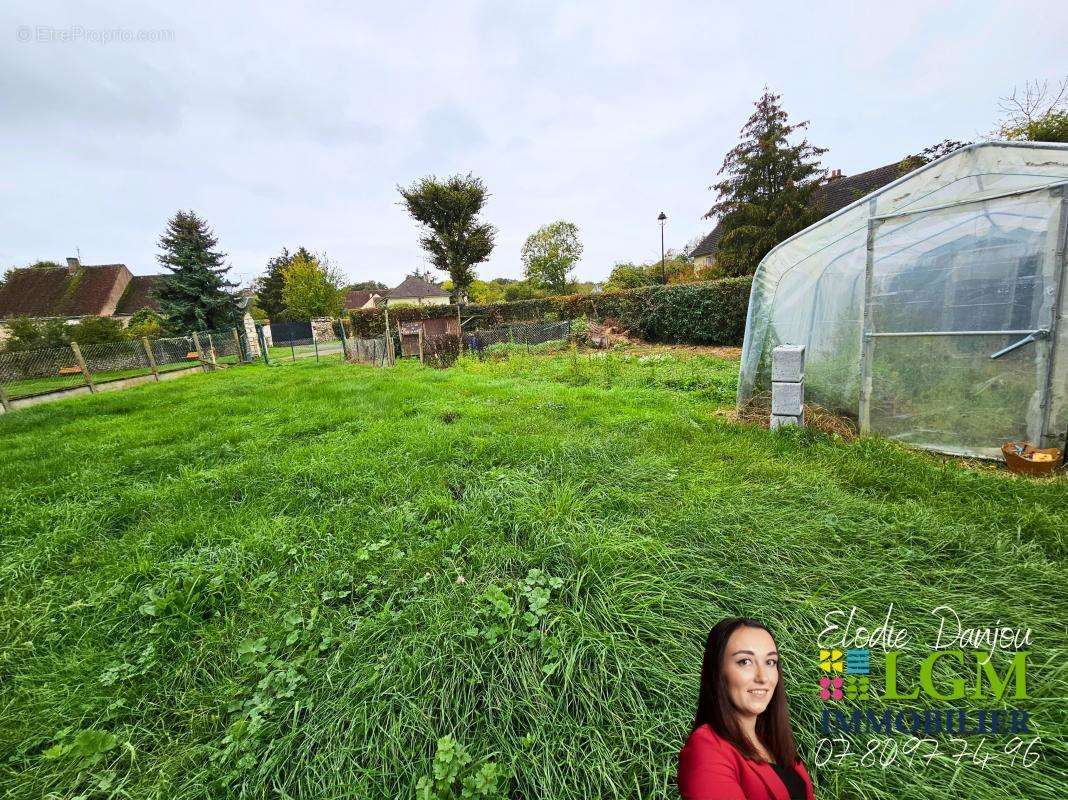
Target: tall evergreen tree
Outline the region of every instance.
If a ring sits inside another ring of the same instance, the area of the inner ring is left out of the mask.
[[[282,295],[285,284],[284,270],[292,263],[292,256],[284,246],[281,253],[268,260],[266,272],[257,279],[255,286],[257,304],[267,315],[272,320],[279,321],[283,314],[285,307]]]
[[[238,285],[225,278],[230,266],[224,264],[225,254],[217,250],[218,241],[210,227],[192,211],[179,211],[168,223],[167,229],[159,240],[160,254],[157,260],[171,272],[156,288],[155,295],[161,310],[173,328],[183,331],[214,329],[234,324],[238,318],[237,297],[230,290]]]
[[[726,276],[753,274],[761,259],[777,244],[816,221],[820,215],[812,203],[812,194],[825,176],[817,158],[827,150],[815,147],[803,138],[799,144],[790,144],[791,135],[808,127],[808,121],[791,124],[776,95],[765,88],[763,95],[754,105],[756,109],[741,131],[741,142],[726,155],[718,175],[725,175],[724,179],[710,188],[717,192],[717,201],[704,218],[718,217],[723,232],[715,254],[716,264]]]

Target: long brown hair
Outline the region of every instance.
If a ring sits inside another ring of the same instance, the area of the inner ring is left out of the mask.
[[[697,708],[692,731],[707,723],[714,733],[733,744],[746,758],[757,761],[763,760],[740,728],[735,710],[729,695],[723,671],[724,656],[728,640],[734,631],[742,627],[760,628],[775,637],[764,624],[748,618],[726,618],[717,623],[710,631],[707,638],[702,665],[700,687]],[[778,764],[785,766],[795,764],[797,757],[796,743],[792,733],[784,684],[781,671],[768,706],[756,719],[756,735]]]

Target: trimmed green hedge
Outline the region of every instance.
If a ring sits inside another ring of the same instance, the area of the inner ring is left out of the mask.
[[[466,327],[489,328],[506,323],[538,319],[573,319],[585,316],[596,321],[614,320],[623,328],[648,341],[716,345],[741,345],[752,278],[742,277],[706,282],[650,286],[626,291],[584,295],[571,295],[488,305],[465,305],[461,312]],[[457,316],[457,306],[399,306],[388,309],[391,323]],[[384,314],[382,309],[350,311],[354,335],[364,338],[380,336],[384,333]]]

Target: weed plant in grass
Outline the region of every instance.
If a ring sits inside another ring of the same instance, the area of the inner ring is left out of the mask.
[[[455,369],[433,371],[405,361],[392,370],[305,361],[283,367],[252,366],[19,411],[0,420],[0,795],[7,797],[263,798],[460,796],[524,798],[672,798],[676,758],[694,710],[704,636],[721,616],[743,614],[763,619],[776,631],[802,755],[811,763],[818,734],[815,643],[826,610],[857,605],[869,619],[881,619],[890,601],[920,642],[934,638],[932,608],[946,603],[975,619],[1033,628],[1029,706],[1046,760],[1029,769],[957,764],[948,751],[922,766],[861,767],[856,761],[814,769],[820,800],[1064,797],[1053,759],[1064,750],[1065,484],[973,471],[875,439],[846,443],[804,430],[776,433],[717,420],[713,411],[733,398],[735,364],[712,359],[521,354],[500,362],[462,360]]]

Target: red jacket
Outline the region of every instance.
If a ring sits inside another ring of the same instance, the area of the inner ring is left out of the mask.
[[[679,754],[678,785],[682,800],[789,800],[787,789],[771,765],[746,759],[731,743],[715,734],[706,723],[693,731]],[[799,760],[795,767],[806,787],[807,800],[814,800],[814,792],[810,777]]]

